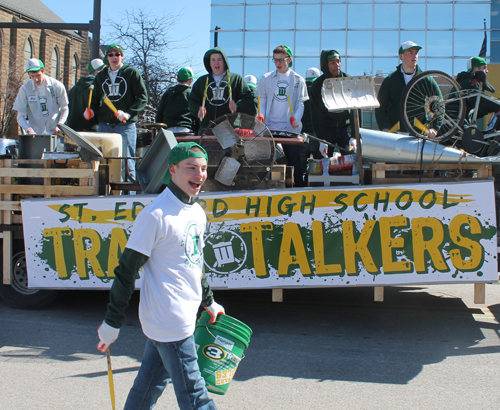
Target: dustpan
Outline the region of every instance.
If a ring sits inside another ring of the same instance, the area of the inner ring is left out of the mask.
[[[324,80],[322,88],[322,99],[328,111],[340,111],[350,109],[359,109],[378,108],[380,105],[376,97],[374,79],[370,76],[354,76],[352,77],[343,77],[329,78]]]

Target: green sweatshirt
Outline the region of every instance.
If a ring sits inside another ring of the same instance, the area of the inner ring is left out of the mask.
[[[209,74],[199,77],[194,84],[189,100],[189,105],[193,116],[197,117],[199,109],[202,104],[204,95],[206,89],[206,99],[205,103],[206,113],[205,117],[201,121],[200,127],[206,127],[210,121],[215,119],[222,115],[230,113],[229,104],[229,85],[231,88],[231,95],[237,106],[237,111],[255,116],[257,112],[252,93],[248,85],[242,76],[238,74],[230,72],[227,56],[222,48],[217,47],[206,52],[203,60],[205,67]],[[217,87],[210,65],[210,56],[215,53],[219,53],[223,55],[227,70]]]
[[[92,85],[94,81],[94,76],[81,77],[73,88],[72,87],[68,94],[69,104],[69,113],[66,122],[68,126],[76,131],[97,131],[97,119],[95,115],[89,122],[83,116],[85,110],[88,106],[89,100],[90,85]]]
[[[478,111],[477,118],[478,119],[482,118],[490,113],[500,111],[500,105],[488,100],[481,98]],[[479,91],[478,85],[472,85],[472,71],[465,71],[467,72],[462,72],[457,75],[457,80],[463,90],[469,90]],[[466,98],[466,110],[467,108],[466,116],[468,116],[470,110],[474,109],[476,103],[477,97],[473,98]]]
[[[147,256],[126,247],[119,260],[119,265],[114,269],[115,278],[112,285],[110,293],[110,301],[108,304],[105,318],[105,322],[109,325],[115,328],[121,328],[124,322],[126,316],[125,311],[128,306],[130,299],[135,288],[135,280],[139,278],[138,270],[145,264],[149,258]],[[202,275],[202,299],[201,306],[206,307],[211,306],[214,300],[212,290],[205,274]],[[190,198],[186,195],[171,180],[168,187],[178,199],[185,203],[189,203]]]
[[[348,126],[351,128],[351,137],[355,137],[355,130],[353,110],[345,110],[338,112],[329,112],[324,103],[322,97],[321,92],[324,80],[328,78],[332,78],[328,66],[328,56],[335,50],[322,50],[320,58],[320,67],[323,74],[313,81],[310,94],[311,104],[311,115],[314,131],[318,138],[326,140],[327,138],[328,129],[335,128],[342,128]],[[338,77],[349,77],[351,76],[341,71]],[[362,112],[358,109],[359,121],[362,125]]]
[[[167,127],[185,127],[194,130],[196,120],[194,116],[191,114],[189,106],[189,96],[191,92],[191,86],[184,84],[177,84],[167,89],[167,90],[163,95],[157,108],[156,121],[158,123],[163,123],[167,125]]]
[[[104,104],[103,99],[107,95],[116,108],[126,113],[130,114],[130,119],[126,122],[137,122],[139,113],[144,110],[148,101],[147,91],[141,75],[138,69],[132,67],[124,63],[118,71],[114,86],[109,76],[109,67],[104,69],[96,75],[94,82],[95,86],[92,97],[92,102],[91,106],[99,122],[115,124],[119,123],[113,112],[108,106]]]
[[[387,129],[391,129],[399,120],[400,124],[399,132],[407,132],[406,128],[401,120],[400,107],[401,96],[406,85],[404,77],[401,70],[402,64],[397,66],[395,71],[390,73],[384,80],[382,83],[378,93],[378,100],[380,104],[379,108],[375,109],[375,115],[377,124],[380,130]],[[415,76],[423,72],[417,64]]]

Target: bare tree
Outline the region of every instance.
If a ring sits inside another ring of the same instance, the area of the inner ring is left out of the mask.
[[[9,68],[2,67],[0,71],[0,83],[3,83],[3,78],[7,77],[6,86],[0,89],[0,138],[9,138],[10,134],[15,135],[19,133],[15,130],[9,130],[10,127],[14,118],[18,114],[12,108],[20,88],[23,83],[23,76],[24,72],[22,66],[16,64],[16,55],[15,46],[11,46],[9,52]]]
[[[162,95],[168,87],[176,82],[176,73],[180,67],[168,58],[169,51],[179,48],[184,40],[172,40],[171,33],[182,15],[165,15],[159,16],[141,10],[125,11],[122,21],[106,20],[114,31],[107,39],[108,43],[117,42],[125,49],[125,57],[128,63],[141,71],[148,92],[150,105],[155,109],[158,105]]]

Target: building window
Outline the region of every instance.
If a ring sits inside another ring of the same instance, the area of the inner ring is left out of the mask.
[[[31,37],[27,37],[24,44],[24,58],[25,62],[32,58],[33,58],[33,45]]]
[[[56,79],[60,81],[60,68],[59,53],[57,49],[57,46],[54,46],[51,56],[51,76]]]
[[[79,70],[79,60],[77,55],[76,52],[73,56],[72,61],[71,74],[70,72],[71,83],[73,83],[69,85],[74,85],[76,84],[78,80]]]

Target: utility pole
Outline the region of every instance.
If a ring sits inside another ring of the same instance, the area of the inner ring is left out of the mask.
[[[217,47],[218,45],[218,33],[222,28],[217,26],[215,27],[214,38],[214,47]]]

